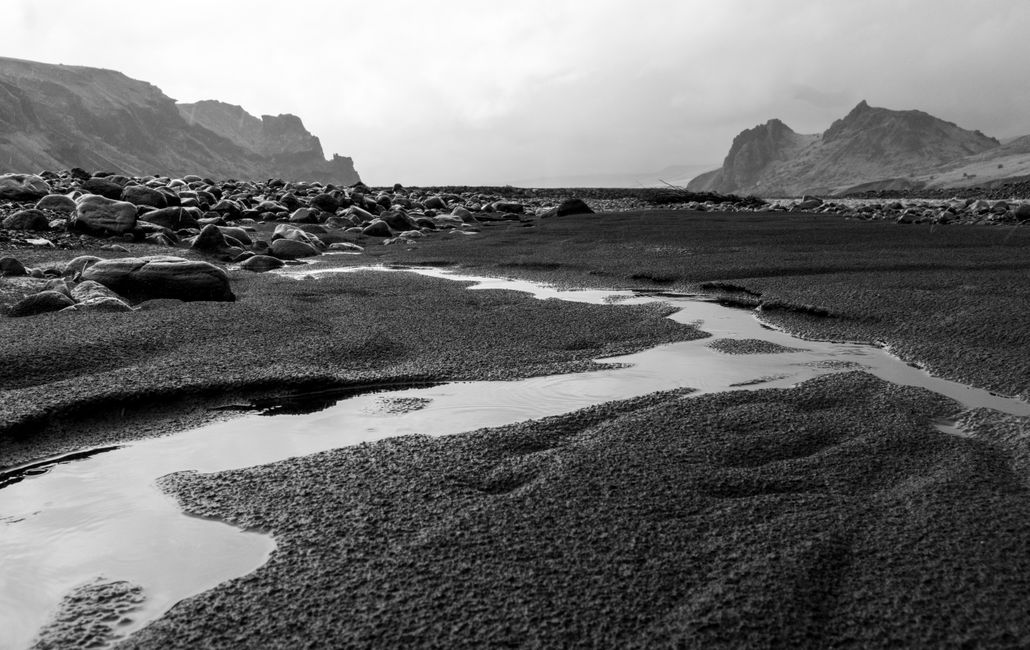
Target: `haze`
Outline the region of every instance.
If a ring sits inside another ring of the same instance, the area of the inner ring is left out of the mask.
[[[1001,139],[1030,133],[1030,85],[1024,83],[1030,43],[1023,32],[1030,21],[1030,3],[1019,0],[976,2],[913,0],[749,0],[687,1],[522,0],[505,5],[467,0],[432,2],[409,0],[246,2],[185,1],[164,3],[15,0],[6,2],[3,56],[112,69],[154,84],[179,101],[214,99],[240,105],[253,114],[294,113],[321,139],[325,152],[352,156],[362,179],[371,184],[513,184],[546,177],[648,172],[683,163],[718,167],[736,133],[776,116],[800,132],[821,132],[860,100],[894,109],[916,108]]]

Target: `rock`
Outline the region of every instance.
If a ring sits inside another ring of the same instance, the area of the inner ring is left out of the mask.
[[[133,311],[133,309],[129,304],[117,297],[109,297],[105,298],[99,298],[76,303],[65,311],[102,312],[124,312]]]
[[[290,215],[289,220],[292,223],[317,223],[320,221],[319,216],[322,212],[317,208],[306,207],[297,209]]]
[[[112,290],[96,281],[86,280],[75,285],[70,291],[70,296],[74,301],[79,303],[107,298],[112,298],[120,300],[120,297]]]
[[[61,310],[74,304],[73,300],[63,293],[53,290],[46,290],[36,294],[27,296],[10,307],[8,314],[13,317],[23,317]]]
[[[232,220],[242,218],[242,209],[236,202],[226,199],[221,199],[211,206],[210,211],[219,213],[221,215],[225,218]]]
[[[259,203],[255,208],[258,212],[285,213],[289,212],[288,208],[281,203],[269,200],[266,200]]]
[[[94,177],[83,182],[80,186],[84,193],[97,195],[114,200],[120,200],[124,188],[120,185],[104,178]]]
[[[219,229],[224,236],[233,238],[243,245],[248,246],[252,245],[253,241],[247,231],[240,227],[224,226],[218,226]]]
[[[329,245],[329,250],[339,252],[363,252],[364,248],[356,244],[348,242],[337,242]]]
[[[478,223],[471,211],[461,206],[457,206],[452,210],[451,215],[460,218],[462,222],[473,223]]]
[[[271,255],[280,259],[284,259],[289,260],[320,255],[319,249],[307,242],[284,238],[280,238],[273,241],[270,248]]]
[[[1015,219],[1021,222],[1030,220],[1030,203],[1022,202],[1012,210],[1012,214]]]
[[[145,186],[137,185],[126,186],[121,192],[120,199],[138,206],[150,206],[157,209],[167,208],[168,202],[166,196],[160,191]]]
[[[567,216],[582,214],[593,214],[594,212],[582,199],[576,198],[571,198],[563,201],[556,207],[544,213],[542,217]]]
[[[801,200],[796,207],[797,209],[802,211],[815,209],[823,205],[823,201],[817,197],[803,196]]]
[[[170,256],[150,256],[146,257],[126,258],[99,261],[82,272],[82,279],[99,282],[121,296],[134,301],[142,301],[159,298],[172,298],[187,301],[205,300],[230,301],[236,300],[230,288],[229,278],[224,270],[210,263]]]
[[[53,279],[46,282],[42,290],[50,290],[57,291],[75,300],[74,296],[72,294],[72,289],[68,284],[67,280],[63,278]]]
[[[74,258],[65,265],[63,275],[73,278],[81,273],[87,268],[97,262],[102,261],[101,257],[85,255]]]
[[[199,234],[192,239],[190,249],[206,252],[218,252],[230,247],[218,226],[210,224],[204,227]]]
[[[375,218],[371,213],[357,206],[351,206],[345,213],[346,215],[357,219],[359,223],[364,224],[372,222]]]
[[[74,213],[76,205],[74,200],[68,196],[60,194],[51,194],[42,198],[36,203],[35,208],[41,210],[49,210],[65,214],[69,214]]]
[[[26,267],[18,260],[12,257],[0,257],[0,276],[18,277],[28,275]]]
[[[498,201],[491,204],[492,211],[507,213],[522,214],[524,211],[524,206],[518,203],[502,201]]]
[[[284,266],[284,262],[280,258],[264,255],[254,255],[240,263],[240,268],[246,270],[254,272],[266,272],[271,270],[280,268]]]
[[[199,227],[198,219],[202,217],[203,213],[198,208],[182,207],[168,207],[147,212],[140,216],[139,219],[165,227],[174,230]]]
[[[418,230],[418,225],[405,213],[398,211],[385,211],[380,217],[392,230],[399,231],[411,231]]]
[[[0,178],[0,199],[15,201],[36,201],[51,193],[51,186],[40,176],[28,174],[2,174]]]
[[[392,233],[387,223],[380,219],[375,219],[362,230],[362,234],[377,237],[391,237]]]
[[[447,209],[447,205],[443,198],[436,196],[432,196],[423,201],[423,205],[425,209],[445,210]]]
[[[1,224],[4,229],[41,231],[49,229],[49,221],[46,215],[42,211],[33,208],[17,211],[5,218]]]
[[[101,235],[122,234],[131,232],[136,225],[137,215],[136,207],[131,203],[109,199],[95,194],[89,194],[81,197],[76,201],[76,209],[69,222],[69,228],[76,231]]]
[[[311,199],[310,203],[311,207],[318,209],[318,210],[332,214],[340,207],[339,201],[335,197],[330,194],[323,193],[317,195]]]

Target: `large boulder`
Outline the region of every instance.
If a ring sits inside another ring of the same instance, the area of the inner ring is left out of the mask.
[[[63,275],[74,278],[83,272],[87,268],[104,258],[88,255],[83,256],[79,256],[73,259],[66,264],[64,270]]]
[[[165,227],[173,230],[177,230],[189,228],[195,228],[199,227],[198,220],[204,215],[199,208],[185,207],[168,207],[147,212],[140,216],[139,219]]]
[[[170,256],[150,256],[145,257],[105,260],[97,262],[83,271],[81,276],[82,280],[92,280],[100,283],[122,296],[134,301],[167,298],[189,301],[207,300],[232,301],[235,297],[231,290],[228,275],[223,269],[207,262],[191,260]]]
[[[384,221],[380,219],[375,219],[362,230],[362,234],[369,236],[380,237],[390,237],[393,235],[388,224]]]
[[[544,217],[553,217],[570,216],[580,214],[593,214],[594,212],[582,199],[576,198],[571,198],[563,201],[557,206],[542,215]]]
[[[4,229],[41,231],[49,229],[49,221],[46,215],[41,211],[37,209],[28,209],[15,212],[4,219],[1,224]]]
[[[418,224],[404,212],[398,211],[385,211],[380,218],[393,230],[402,232],[404,231],[419,230]]]
[[[11,306],[8,313],[13,317],[21,317],[56,311],[73,305],[74,301],[62,292],[54,290],[46,290],[41,292],[28,296]]]
[[[284,266],[284,262],[278,258],[266,255],[256,255],[240,262],[240,268],[246,270],[254,272],[264,272],[280,268]]]
[[[80,186],[83,192],[96,195],[102,196],[109,199],[116,200],[120,199],[123,191],[123,186],[104,177],[93,177],[83,182]]]
[[[51,193],[51,186],[39,176],[28,174],[2,174],[0,178],[0,199],[16,201],[36,201]]]
[[[149,206],[157,209],[166,208],[168,204],[167,197],[161,192],[155,189],[140,185],[131,185],[126,187],[121,191],[120,199],[138,206]]]
[[[13,276],[17,277],[24,276],[28,274],[26,267],[16,258],[4,256],[6,257],[0,257],[0,277],[5,276]]]
[[[101,235],[123,234],[131,231],[135,228],[137,217],[136,207],[131,203],[109,199],[95,194],[89,194],[81,196],[76,202],[76,209],[69,222],[69,228],[78,231]]]
[[[74,200],[68,196],[61,194],[51,194],[42,198],[36,203],[35,208],[41,210],[49,210],[60,213],[69,214],[75,211],[76,205]]]
[[[289,260],[320,255],[319,249],[307,242],[283,238],[274,240],[271,244],[270,251],[273,256],[282,259]]]

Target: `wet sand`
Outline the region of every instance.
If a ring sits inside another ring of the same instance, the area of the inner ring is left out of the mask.
[[[435,439],[411,436],[215,475],[175,474],[164,484],[191,512],[270,530],[280,547],[266,567],[182,603],[125,644],[129,647],[468,646],[497,645],[657,646],[1021,646],[1030,643],[1025,604],[1030,592],[1030,501],[1026,486],[1023,418],[1005,418],[1004,436],[988,417],[975,420],[970,439],[944,435],[930,424],[956,405],[919,389],[902,389],[859,372],[814,379],[795,389],[687,397],[659,394],[535,422]],[[1029,346],[1024,346],[1028,231],[961,227],[941,236],[877,224],[776,216],[676,215],[609,215],[540,222],[535,228],[499,227],[469,238],[433,238],[410,248],[379,247],[363,258],[331,263],[428,263],[591,286],[687,289],[708,286],[743,304],[766,302],[770,320],[812,336],[886,341],[905,358],[926,363],[944,375],[1012,393],[1027,393]],[[5,400],[6,423],[29,421],[41,398],[72,390],[59,404],[85,404],[134,379],[132,390],[169,390],[168,378],[192,367],[202,406],[228,381],[267,392],[309,382],[569,370],[605,353],[696,335],[665,320],[657,309],[543,303],[514,294],[467,292],[439,281],[387,274],[361,280],[365,295],[349,295],[352,279],[334,280],[302,293],[268,279],[240,279],[242,300],[234,305],[189,305],[184,312],[156,312],[165,328],[142,327],[148,346],[168,336],[164,353],[84,358],[40,369]],[[44,425],[7,429],[27,440],[70,440]],[[56,334],[29,350],[24,368],[74,330]],[[104,322],[84,326],[88,334],[125,331]],[[177,323],[193,337],[170,335]]]

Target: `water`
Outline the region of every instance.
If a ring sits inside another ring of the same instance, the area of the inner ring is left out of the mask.
[[[126,580],[143,587],[146,601],[120,633],[127,635],[160,615],[180,600],[257,569],[276,547],[268,535],[182,514],[176,502],[156,489],[154,480],[173,471],[192,470],[211,472],[261,464],[386,437],[414,433],[441,435],[564,413],[601,402],[691,386],[700,393],[788,386],[830,372],[859,367],[894,383],[921,386],[953,398],[967,408],[984,406],[1019,415],[1030,415],[1030,404],[933,377],[869,345],[805,341],[765,326],[751,313],[688,297],[642,296],[626,291],[563,291],[526,282],[460,276],[437,270],[421,270],[426,275],[479,282],[472,289],[510,289],[529,292],[537,298],[639,304],[661,300],[681,308],[670,317],[682,323],[697,323],[714,338],[667,345],[602,361],[630,366],[504,382],[466,382],[355,396],[314,414],[265,416],[255,413],[162,438],[135,442],[84,459],[58,465],[0,490],[0,648],[26,648],[69,591],[100,576],[108,580]],[[715,338],[758,339],[801,350],[790,353],[729,355],[707,346]],[[962,434],[951,422],[939,424],[945,433]],[[292,269],[285,273],[302,277],[313,271]]]

